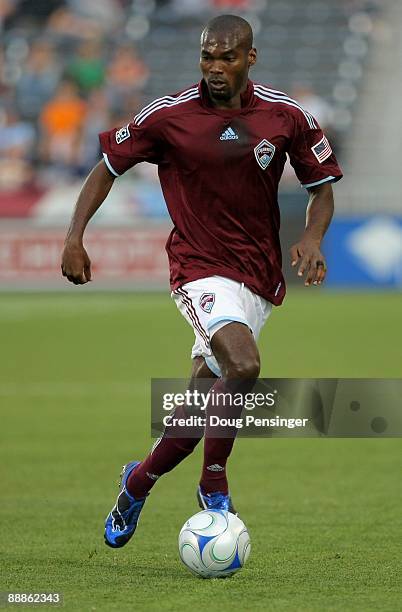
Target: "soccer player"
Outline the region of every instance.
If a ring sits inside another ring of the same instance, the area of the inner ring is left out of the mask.
[[[260,360],[256,340],[274,305],[280,305],[285,295],[285,284],[281,269],[279,230],[280,219],[277,192],[287,155],[302,185],[309,193],[305,228],[299,242],[291,248],[292,266],[298,266],[298,276],[305,276],[305,286],[320,285],[325,278],[326,266],[320,245],[332,217],[334,205],[331,183],[340,179],[342,174],[328,141],[314,118],[295,101],[282,92],[249,80],[249,70],[258,60],[249,23],[237,16],[222,15],[209,22],[202,33],[200,65],[203,80],[179,93],[157,99],[140,111],[129,125],[100,134],[103,158],[90,173],[80,194],[66,239],[62,260],[62,274],[75,284],[83,284],[91,280],[91,263],[83,245],[83,234],[89,220],[105,199],[116,178],[141,161],[157,164],[164,195],[174,226],[166,245],[169,260],[172,295],[180,311],[193,328],[196,340],[192,350],[193,367],[191,385],[200,378],[209,378],[214,392],[231,393],[251,389],[260,372]],[[143,462],[133,461],[124,466],[118,500],[106,519],[105,540],[110,547],[121,547],[132,537],[147,496],[158,478],[172,469],[193,451],[200,438],[170,437],[164,434]],[[234,442],[234,435],[218,437],[206,426],[203,467],[197,495],[201,507],[233,510],[226,474],[226,464]],[[219,413],[219,407],[207,405],[207,414]]]

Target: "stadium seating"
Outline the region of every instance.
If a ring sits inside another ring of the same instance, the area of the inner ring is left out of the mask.
[[[199,38],[202,27],[209,18],[223,11],[240,13],[252,23],[260,58],[252,73],[253,79],[297,96],[296,89],[305,88],[321,107],[327,107],[325,128],[342,162],[342,146],[349,134],[357,106],[376,15],[381,13],[381,3],[377,0],[244,0],[214,2],[210,0],[118,0],[119,9],[111,21],[89,1],[54,0],[50,3],[41,2],[39,13],[28,9],[29,2],[20,3],[4,21],[2,41],[0,45],[0,154],[3,170],[0,174],[0,216],[10,216],[10,207],[6,204],[5,192],[24,188],[31,192],[31,183],[38,183],[40,188],[55,185],[71,176],[80,182],[99,157],[96,134],[104,127],[122,124],[150,100],[179,90],[198,80]],[[80,153],[67,160],[53,159],[45,150],[49,139],[44,134],[43,112],[66,77],[75,79],[76,92],[84,101],[88,111],[81,136]],[[14,143],[16,133],[25,135],[27,146],[19,147],[17,159]],[[99,90],[93,90],[87,85],[96,77]],[[109,9],[116,3],[104,0],[102,6]],[[144,210],[140,203],[135,210]],[[292,182],[292,190],[299,186]]]

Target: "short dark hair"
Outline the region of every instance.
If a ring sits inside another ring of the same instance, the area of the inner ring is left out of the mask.
[[[219,35],[235,35],[239,37],[241,46],[244,46],[248,52],[253,46],[253,31],[251,25],[246,20],[241,17],[233,15],[221,15],[210,20],[205,27],[202,33],[202,39],[209,33],[213,33]]]

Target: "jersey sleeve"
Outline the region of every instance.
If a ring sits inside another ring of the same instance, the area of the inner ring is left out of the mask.
[[[316,186],[326,182],[336,182],[342,178],[342,171],[332,150],[331,145],[327,138],[315,119],[307,112],[298,111],[295,120],[294,132],[288,153],[291,163],[300,182],[303,187],[308,188]]]
[[[160,160],[160,145],[158,136],[153,125],[150,126],[143,123],[140,127],[133,122],[124,127],[118,128],[103,132],[99,136],[100,144],[105,162],[110,172],[115,176],[119,176],[138,163],[143,162],[158,163]]]

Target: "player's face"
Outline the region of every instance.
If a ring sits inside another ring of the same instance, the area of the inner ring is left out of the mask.
[[[202,73],[212,99],[225,101],[229,101],[245,88],[247,82],[249,67],[255,63],[256,55],[255,48],[247,51],[238,39],[232,36],[224,37],[218,37],[212,33],[208,33],[201,39],[201,50],[200,65]]]

